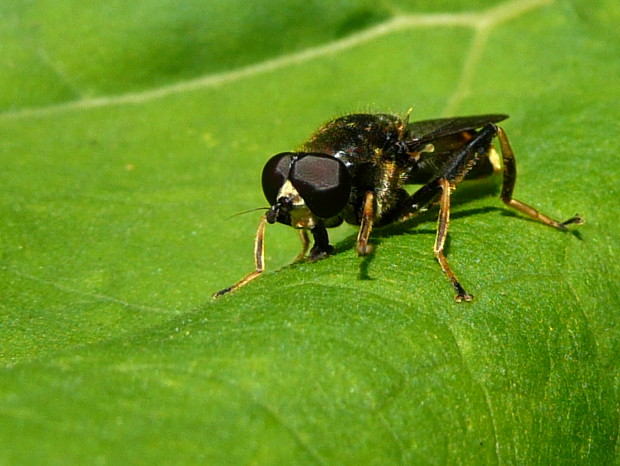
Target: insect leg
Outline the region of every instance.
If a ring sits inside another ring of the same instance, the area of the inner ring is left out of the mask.
[[[325,258],[331,254],[334,249],[329,243],[329,237],[326,228],[323,226],[316,226],[311,230],[314,240],[314,245],[310,251],[309,260],[312,262]]]
[[[517,172],[514,154],[504,130],[500,127],[497,127],[497,134],[502,154],[504,170],[501,198],[504,203],[509,206],[545,224],[562,230],[566,230],[568,224],[583,224],[582,218],[578,216],[573,217],[563,222],[559,222],[543,214],[532,207],[522,202],[512,198],[513,191],[516,181]]]
[[[299,231],[300,239],[302,244],[302,248],[294,260],[294,262],[298,262],[304,259],[309,247],[310,242],[307,231],[308,230],[302,229],[297,230]]]
[[[450,183],[447,179],[443,178],[438,181],[442,191],[440,202],[440,207],[436,240],[434,247],[434,253],[441,266],[443,271],[451,282],[457,293],[455,300],[460,303],[462,300],[471,301],[473,296],[467,293],[461,285],[451,269],[443,252],[449,226],[450,218],[450,203],[451,187]]]
[[[371,191],[366,191],[360,228],[357,238],[357,251],[359,256],[363,256],[372,252],[373,246],[367,243],[372,230],[374,218],[374,193]]]
[[[454,274],[444,254],[444,248],[449,226],[450,208],[450,199],[452,187],[458,184],[467,174],[479,159],[487,155],[492,141],[496,134],[497,129],[496,125],[488,124],[463,146],[452,154],[438,177],[421,188],[410,197],[407,203],[407,209],[399,218],[404,219],[420,211],[424,210],[433,203],[436,198],[440,195],[440,208],[434,252],[443,271],[451,282],[457,293],[455,298],[457,302],[473,300],[473,296],[466,292]]]
[[[267,218],[267,213],[261,217],[258,229],[256,234],[254,250],[255,265],[256,269],[231,286],[217,292],[211,297],[216,298],[233,291],[245,285],[259,276],[264,271],[264,235]]]
[[[436,178],[422,187],[412,195],[406,203],[406,208],[397,216],[401,221],[428,207],[442,191],[442,179],[447,180],[451,186],[456,186],[468,173],[479,159],[487,154],[492,140],[496,136],[497,128],[495,125],[489,124],[482,129],[470,140],[465,145],[454,152],[447,161],[441,172],[437,174]]]

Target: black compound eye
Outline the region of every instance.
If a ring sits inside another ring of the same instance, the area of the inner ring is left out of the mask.
[[[280,153],[269,159],[263,169],[262,176],[262,186],[264,194],[270,205],[276,204],[279,191],[286,180],[288,178],[294,154],[290,153]]]
[[[292,166],[289,177],[293,185],[299,193],[312,213],[321,218],[328,218],[337,214],[345,207],[349,200],[352,182],[350,174],[342,161],[324,154],[307,154],[299,157]]]

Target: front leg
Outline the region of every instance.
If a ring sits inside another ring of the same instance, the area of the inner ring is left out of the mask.
[[[306,229],[300,229],[299,232],[300,239],[302,244],[302,248],[298,254],[297,255],[293,262],[295,263],[304,260],[309,248],[309,239],[308,234]]]
[[[267,221],[267,213],[261,217],[261,218],[255,239],[254,252],[255,269],[233,285],[223,289],[211,295],[214,299],[233,291],[245,285],[262,274],[264,270],[264,240],[265,228]]]
[[[314,262],[323,259],[327,257],[334,252],[334,248],[329,243],[329,237],[326,228],[323,226],[316,226],[311,230],[314,240],[314,244],[311,250],[310,249],[309,260],[310,262]]]

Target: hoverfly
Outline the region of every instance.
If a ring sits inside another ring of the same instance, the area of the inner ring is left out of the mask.
[[[390,114],[351,114],[330,121],[319,128],[297,151],[279,153],[268,160],[262,172],[262,189],[270,206],[260,221],[255,240],[254,256],[256,269],[235,284],[214,294],[217,297],[237,289],[259,276],[264,271],[264,233],[266,224],[281,223],[299,230],[303,248],[297,259],[305,257],[309,247],[309,231],[315,240],[307,259],[314,261],[327,257],[335,251],[330,244],[327,229],[340,225],[343,221],[359,227],[356,250],[361,257],[373,250],[369,238],[373,228],[405,220],[437,203],[439,207],[438,225],[434,249],[437,260],[456,291],[456,301],[472,301],[472,296],[462,287],[443,253],[449,225],[451,192],[462,180],[487,176],[501,170],[499,157],[492,144],[498,138],[503,164],[503,181],[500,198],[506,205],[549,226],[563,230],[570,224],[580,224],[584,221],[577,215],[561,223],[512,197],[517,172],[514,154],[504,130],[495,124],[506,119],[507,115],[495,114],[437,119],[409,123],[409,111],[404,118]],[[423,184],[411,196],[404,188],[404,184]]]

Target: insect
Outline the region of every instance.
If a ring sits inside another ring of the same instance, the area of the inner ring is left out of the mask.
[[[268,160],[262,172],[262,188],[270,206],[261,218],[255,239],[254,256],[256,269],[233,285],[214,294],[218,297],[241,287],[258,277],[264,270],[264,235],[266,224],[282,223],[299,230],[303,247],[297,259],[305,258],[310,243],[308,231],[315,240],[307,258],[312,262],[333,254],[334,248],[330,244],[327,230],[344,222],[359,226],[356,249],[360,257],[369,254],[373,248],[368,239],[373,228],[405,220],[438,202],[439,212],[434,252],[443,271],[456,291],[456,302],[471,301],[473,297],[463,287],[452,270],[444,254],[444,247],[449,225],[451,193],[462,180],[486,176],[500,171],[499,155],[492,143],[497,137],[503,162],[503,181],[500,198],[506,205],[549,226],[567,231],[567,225],[584,223],[578,215],[560,223],[512,197],[517,174],[514,154],[504,130],[495,124],[506,119],[507,115],[495,114],[427,120],[409,123],[410,110],[403,118],[390,114],[350,114],[330,121],[319,128],[297,151],[279,153]],[[404,184],[423,184],[411,196],[404,188]]]

